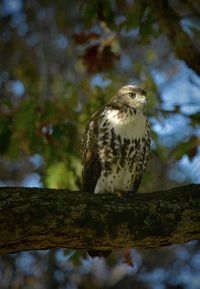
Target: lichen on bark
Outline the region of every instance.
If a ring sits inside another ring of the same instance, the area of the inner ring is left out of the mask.
[[[23,250],[42,249],[60,247],[91,250],[92,249],[117,249],[125,247],[155,248],[161,246],[186,242],[191,240],[200,239],[200,185],[188,185],[170,190],[143,194],[135,194],[133,197],[121,198],[112,194],[106,194],[98,195],[79,192],[72,192],[68,190],[62,190],[35,188],[0,188],[0,253],[10,253]]]

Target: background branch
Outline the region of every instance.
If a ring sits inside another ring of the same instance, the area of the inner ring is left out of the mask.
[[[0,188],[0,253],[9,253],[24,250],[63,247],[79,249],[118,249],[124,247],[142,247],[140,248],[157,247],[184,242],[200,238],[200,185],[188,185],[164,191],[142,194],[137,194],[133,197],[121,198],[111,194],[98,195],[64,190],[33,188],[24,188],[4,187]]]

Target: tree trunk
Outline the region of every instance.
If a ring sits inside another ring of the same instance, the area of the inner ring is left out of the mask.
[[[183,243],[191,240],[200,239],[200,185],[189,185],[165,191],[141,194],[136,194],[132,197],[120,198],[112,194],[104,194],[98,195],[64,190],[33,188],[22,188],[4,187],[0,188],[0,253],[10,253],[24,250],[41,249],[60,247],[91,250],[92,249],[104,250],[107,249],[117,249],[125,247],[153,248],[173,244]]]

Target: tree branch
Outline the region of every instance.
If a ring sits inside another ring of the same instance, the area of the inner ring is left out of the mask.
[[[81,249],[118,249],[124,247],[140,247],[144,248],[153,247],[158,247],[166,245],[181,243],[191,240],[200,239],[200,185],[189,185],[176,188],[166,191],[142,194],[137,194],[131,197],[124,198],[120,198],[112,194],[105,194],[99,195],[63,190],[32,188],[14,188],[10,187],[0,188],[0,253],[9,253],[23,250],[52,248],[57,247],[63,247]]]

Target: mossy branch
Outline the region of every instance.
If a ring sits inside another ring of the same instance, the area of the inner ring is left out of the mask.
[[[131,197],[124,198],[120,198],[112,194],[106,194],[98,195],[64,190],[33,188],[22,188],[4,187],[0,188],[0,253],[10,253],[18,251],[36,249],[42,249],[60,247],[80,249],[117,249],[125,247],[134,247],[149,248],[158,247],[166,245],[182,243],[196,239],[200,239],[200,185],[188,185],[170,190],[143,194],[137,194]]]

